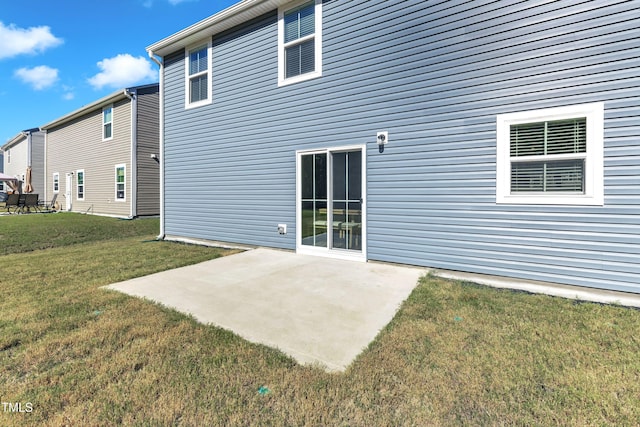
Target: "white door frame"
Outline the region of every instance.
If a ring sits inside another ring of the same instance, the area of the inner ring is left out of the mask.
[[[300,150],[296,151],[296,251],[297,253],[360,261],[365,262],[367,259],[367,223],[366,214],[367,208],[366,149],[366,145],[350,145],[331,147],[319,149]],[[361,251],[352,250],[338,249],[326,247],[318,247],[302,245],[302,213],[301,204],[302,188],[300,180],[301,174],[301,158],[303,155],[316,154],[327,154],[327,211],[331,209],[330,205],[332,201],[332,174],[331,153],[337,152],[354,151],[361,150],[362,199],[361,210],[362,208]]]
[[[66,177],[65,198],[65,210],[67,211],[71,211],[72,209],[73,185],[73,176],[74,176],[73,172],[69,173],[66,173]]]

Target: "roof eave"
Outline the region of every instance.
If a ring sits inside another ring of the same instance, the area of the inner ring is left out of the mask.
[[[0,149],[4,152],[8,149],[15,145],[27,136],[24,132],[20,132],[15,136],[7,141]]]
[[[128,89],[120,89],[120,90],[82,107],[74,111],[40,127],[40,130],[47,130],[64,124],[97,109],[126,98],[125,91]]]
[[[30,129],[24,130],[20,132],[12,138],[7,141],[4,145],[0,147],[0,150],[5,151],[20,142],[24,139],[31,133],[35,132],[39,130],[38,128],[34,128]]]
[[[147,52],[151,55],[157,55],[161,57],[194,44],[202,40],[252,19],[270,11],[291,0],[243,0],[239,2],[162,40],[151,45],[146,48]]]

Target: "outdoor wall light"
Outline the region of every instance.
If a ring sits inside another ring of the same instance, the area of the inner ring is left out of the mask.
[[[384,147],[388,142],[388,131],[379,131],[381,132],[377,132],[377,143],[379,148],[379,152],[382,153],[384,152]]]
[[[150,158],[154,160],[159,163],[159,158],[157,154],[154,153],[150,155]]]

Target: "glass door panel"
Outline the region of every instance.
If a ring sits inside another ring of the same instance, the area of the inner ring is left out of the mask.
[[[301,245],[326,247],[328,246],[327,227],[328,222],[327,207],[327,156],[325,153],[301,155],[301,175],[300,179],[301,187]]]
[[[361,150],[356,151],[336,152],[331,154],[332,166],[332,198],[331,203],[332,209],[331,213],[332,229],[332,248],[362,251],[362,155]]]

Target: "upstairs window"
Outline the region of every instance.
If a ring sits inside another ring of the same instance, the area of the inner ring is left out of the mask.
[[[210,44],[203,44],[187,51],[186,58],[186,86],[187,90],[186,97],[186,107],[192,107],[210,103],[211,97],[210,72],[211,66]]]
[[[497,154],[497,203],[563,204],[602,205],[603,198],[603,104],[589,104],[568,107],[502,115],[497,120],[498,149]]]
[[[113,135],[113,105],[103,108],[103,115],[102,113],[103,121],[103,133],[102,140],[108,140],[112,139]]]
[[[321,44],[322,23],[321,19],[322,7],[322,0],[314,0],[303,2],[296,2],[283,9],[279,9],[279,85],[283,85],[297,82],[321,76],[322,65]]]

